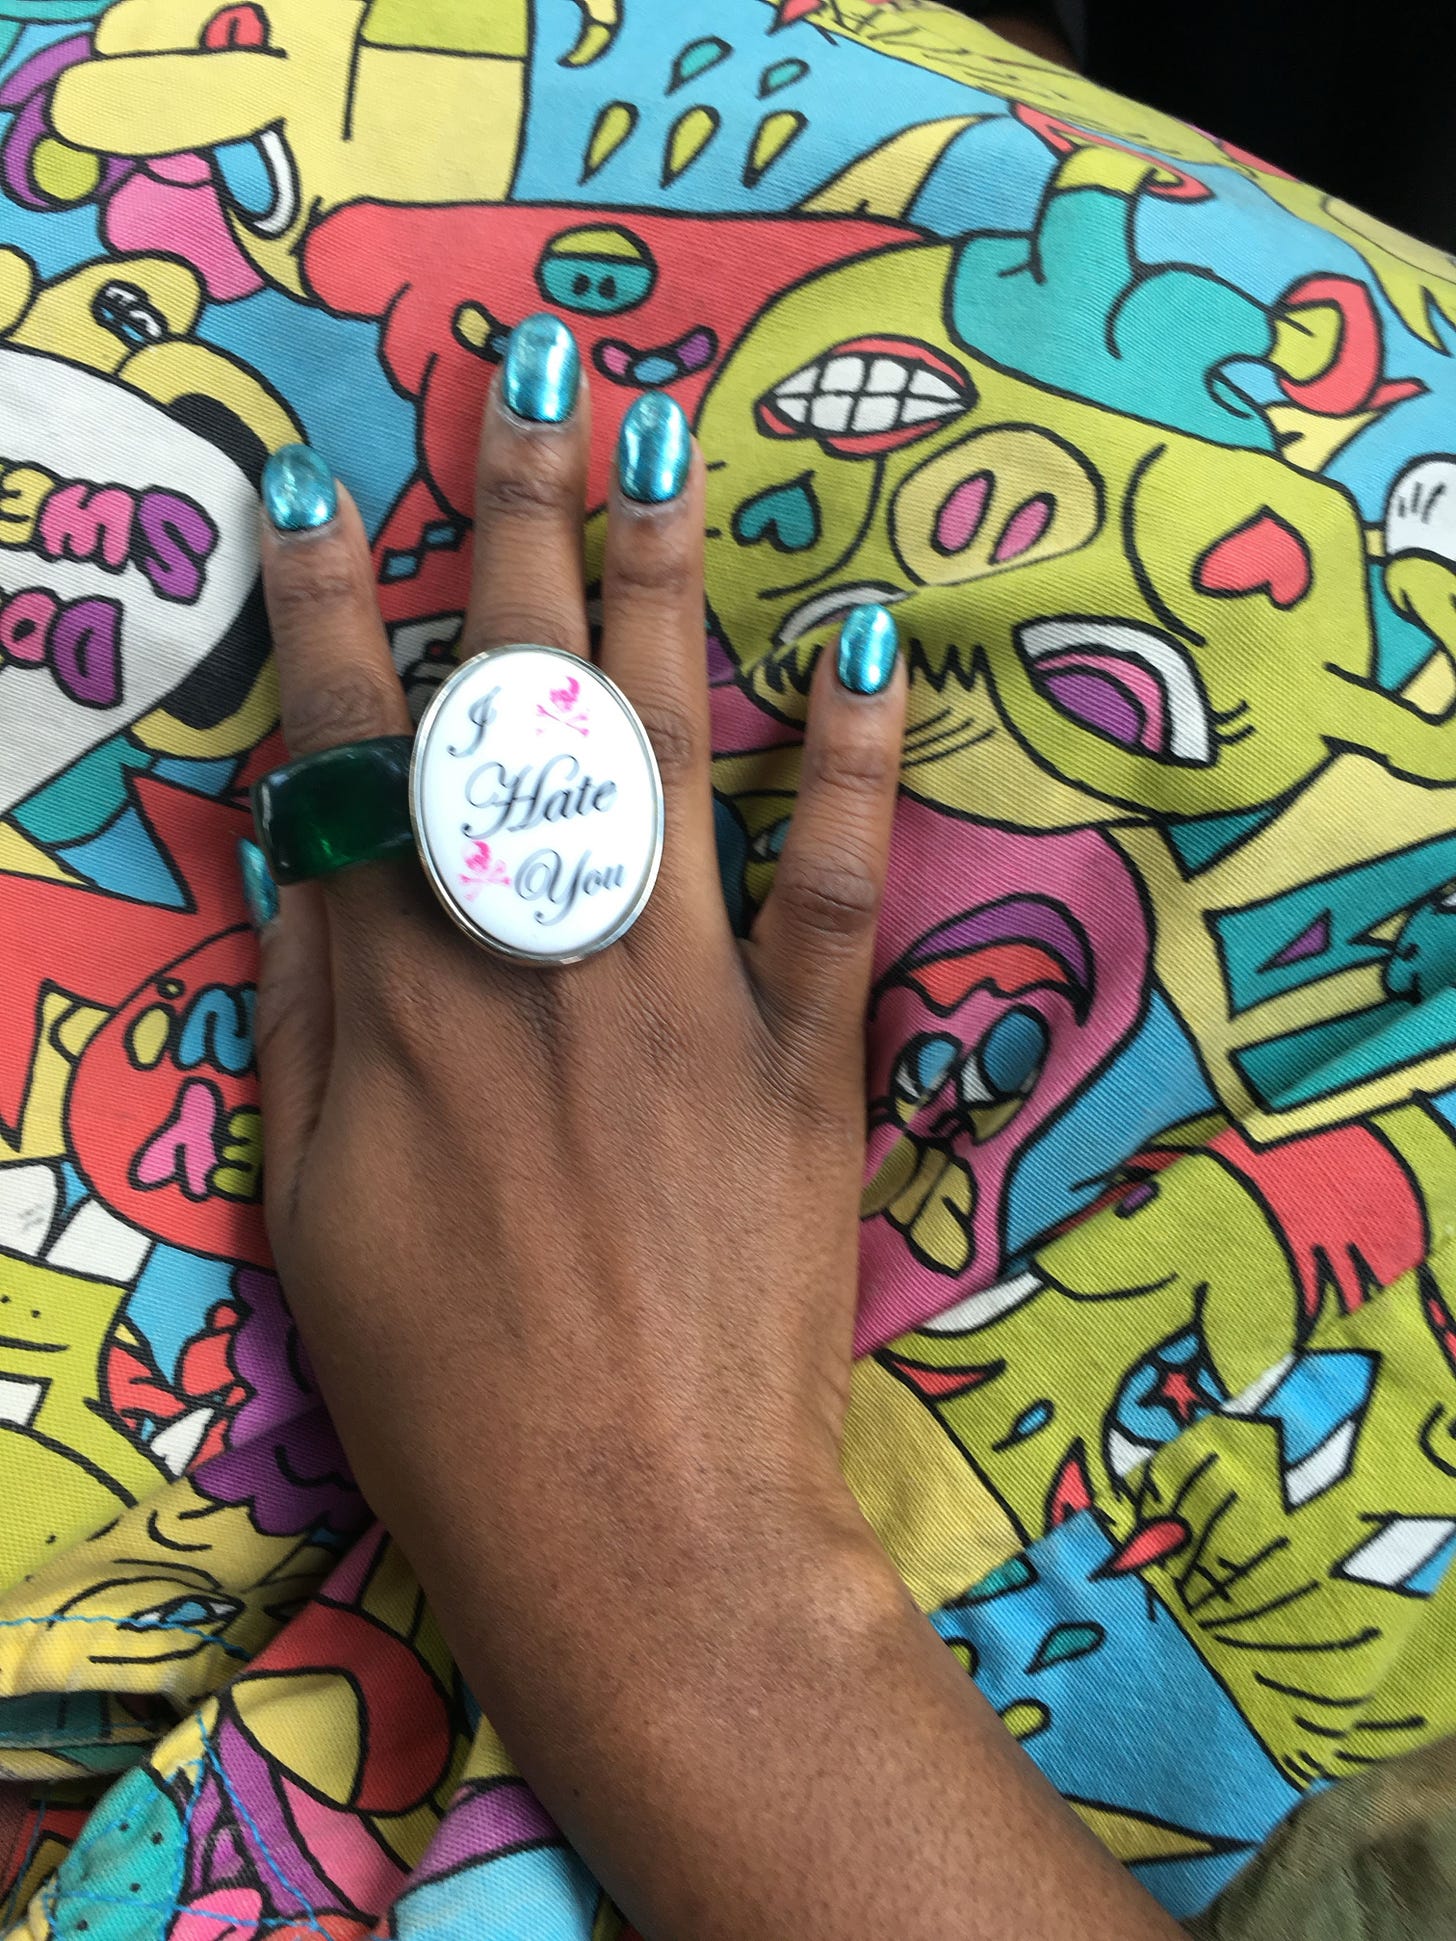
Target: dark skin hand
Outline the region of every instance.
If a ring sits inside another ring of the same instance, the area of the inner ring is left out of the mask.
[[[703,624],[701,457],[668,505],[610,504],[601,664],[638,707],[658,752],[668,806],[665,854],[656,894],[625,939],[571,969],[521,970],[474,947],[443,915],[414,863],[366,866],[287,891],[264,937],[258,1039],[267,1122],[269,1228],[295,1314],[361,1486],[415,1565],[461,1667],[529,1783],[635,1925],[653,1941],[817,1941],[893,1933],[899,1941],[1169,1941],[1180,1932],[1059,1801],[910,1600],[844,1485],[838,1461],[850,1366],[864,1135],[862,1024],[897,781],[906,675],[872,698],[848,692],[823,653],[812,700],[802,789],[773,892],[745,943],[730,934],[714,858]],[[589,652],[581,560],[587,400],[565,425],[524,424],[493,395],[485,414],[467,651],[521,639]],[[321,530],[263,537],[287,743],[296,755],[410,726],[374,599],[365,532],[349,501]]]

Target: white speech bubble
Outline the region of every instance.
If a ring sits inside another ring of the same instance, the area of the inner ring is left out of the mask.
[[[191,603],[162,597],[135,559],[114,572],[99,561],[47,558],[36,537],[27,547],[0,543],[0,623],[6,599],[39,588],[66,605],[95,597],[120,604],[120,687],[114,706],[85,705],[68,694],[47,665],[0,662],[0,813],[8,811],[91,749],[154,709],[200,664],[231,628],[258,576],[257,494],[235,461],[132,388],[44,353],[0,347],[0,463],[7,468],[32,465],[65,481],[180,494],[202,509],[217,531],[217,542],[201,567],[201,589]],[[4,477],[0,473],[0,516],[4,511]]]

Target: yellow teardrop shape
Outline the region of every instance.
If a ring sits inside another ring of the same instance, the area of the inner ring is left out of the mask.
[[[674,124],[667,141],[661,185],[666,188],[692,163],[700,156],[717,133],[720,125],[720,118],[714,110],[700,105],[688,109]]]
[[[582,181],[588,180],[621,146],[633,132],[638,118],[637,109],[630,104],[618,101],[607,104],[598,115],[585,151]]]
[[[1023,1741],[1045,1729],[1051,1722],[1051,1715],[1047,1707],[1037,1701],[1023,1699],[1012,1702],[1001,1714],[1002,1722],[1013,1738]]]
[[[760,123],[754,134],[744,175],[745,185],[753,188],[767,170],[797,138],[807,124],[807,116],[796,111],[782,110],[767,115]]]

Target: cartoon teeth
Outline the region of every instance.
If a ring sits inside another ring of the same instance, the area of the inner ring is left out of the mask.
[[[971,400],[967,383],[947,361],[907,340],[858,340],[838,346],[779,381],[759,403],[757,415],[764,430],[780,437],[817,435],[842,455],[868,455],[911,440],[963,411]]]

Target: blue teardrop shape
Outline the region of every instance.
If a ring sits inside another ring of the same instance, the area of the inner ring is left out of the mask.
[[[1028,1673],[1033,1673],[1087,1656],[1099,1649],[1106,1640],[1105,1628],[1095,1623],[1070,1623],[1057,1626],[1044,1637],[1028,1667]]]

